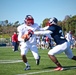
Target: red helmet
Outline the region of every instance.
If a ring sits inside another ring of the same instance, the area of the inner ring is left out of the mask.
[[[34,20],[32,16],[31,15],[27,15],[24,21],[25,21],[25,23],[29,26],[34,24]]]

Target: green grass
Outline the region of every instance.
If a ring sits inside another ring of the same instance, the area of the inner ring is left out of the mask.
[[[19,60],[22,61],[21,58],[20,54],[20,50],[17,52],[13,52],[11,47],[0,47],[0,75],[16,75],[20,74],[25,75],[30,75],[29,73],[36,73],[31,75],[35,75],[76,75],[76,68],[73,67],[76,67],[76,61],[75,61],[68,59],[64,53],[57,55],[55,56],[57,57],[59,61],[63,66],[64,67],[69,68],[67,70],[61,71],[52,71],[56,66],[49,58],[47,54],[49,50],[40,50],[39,48],[39,53],[41,57],[40,65],[38,67],[35,63],[35,59],[33,57],[32,53],[29,51],[27,55],[28,61],[29,62],[31,66],[31,70],[25,71],[24,70],[25,66],[23,62],[14,62]],[[74,49],[73,52],[76,56],[76,49]],[[43,72],[41,71],[46,71],[44,72]],[[49,72],[45,72],[47,71]]]

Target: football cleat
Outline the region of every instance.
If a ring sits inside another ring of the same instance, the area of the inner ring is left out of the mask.
[[[60,71],[65,70],[61,67],[58,67],[54,69],[56,71]]]
[[[39,65],[40,61],[40,57],[39,55],[39,59],[36,60],[36,64]]]
[[[30,70],[31,69],[30,66],[25,66],[27,67],[23,70]]]

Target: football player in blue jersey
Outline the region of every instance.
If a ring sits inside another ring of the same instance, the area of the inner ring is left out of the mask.
[[[50,51],[49,49],[48,55],[51,60],[57,65],[57,66],[58,67],[53,70],[59,71],[64,70],[64,69],[55,56],[57,54],[59,54],[63,52],[67,55],[67,57],[71,59],[76,60],[76,56],[74,56],[71,49],[70,48],[70,44],[66,39],[63,34],[62,28],[59,26],[58,26],[57,22],[58,22],[57,18],[53,17],[54,18],[50,18],[48,22],[48,26],[47,26],[41,29],[45,31],[42,31],[34,32],[34,34],[41,34],[39,35],[51,34],[51,36],[54,40],[56,44],[55,48],[54,46]]]

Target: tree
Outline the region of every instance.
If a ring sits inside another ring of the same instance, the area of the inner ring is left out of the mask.
[[[70,16],[68,15],[66,15],[63,21],[66,21],[71,18],[71,14]]]
[[[74,34],[76,34],[76,21],[76,15],[73,16],[69,17],[71,16],[67,17],[66,21],[65,18],[62,22],[63,26],[65,26],[67,32],[70,31],[71,31],[75,32]]]
[[[43,23],[42,26],[43,27],[45,27],[47,25],[49,18],[45,18],[42,23]]]
[[[6,26],[8,24],[8,20],[7,20],[4,21]]]
[[[16,27],[19,26],[19,21],[17,21],[14,23],[14,27],[15,25]]]

